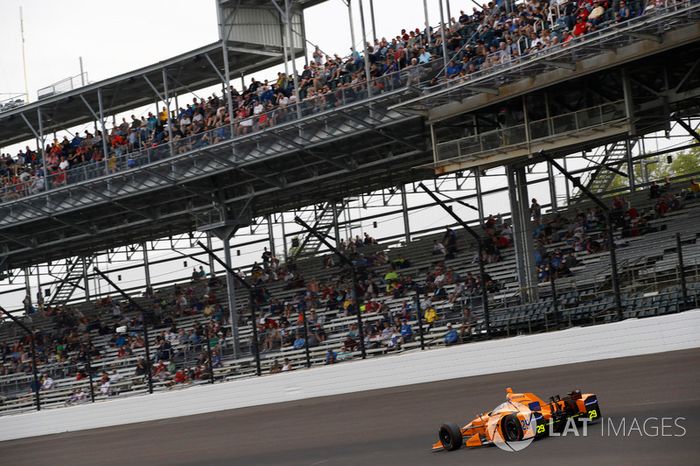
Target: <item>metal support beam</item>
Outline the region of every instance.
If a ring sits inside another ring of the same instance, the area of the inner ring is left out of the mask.
[[[82,261],[83,275],[83,277],[82,277],[84,285],[84,289],[85,301],[88,302],[92,299],[91,298],[89,286],[89,281],[88,270],[86,260],[84,256],[79,259]]]
[[[477,206],[478,210],[479,220],[480,225],[483,225],[485,216],[482,193],[481,178],[481,170],[478,166],[473,169],[474,178],[475,176]]]
[[[351,269],[352,283],[352,295],[355,301],[359,345],[362,359],[366,359],[366,351],[364,341],[364,332],[361,305],[362,299],[358,293],[357,272],[355,265],[346,255],[328,242],[325,236],[309,225],[296,215],[294,219],[297,224],[301,226],[314,236],[340,258],[341,262],[345,263]]]
[[[352,0],[347,0],[348,15],[350,31],[351,39],[351,49],[353,53],[356,52],[356,41],[354,31],[353,17],[352,10]]]
[[[506,167],[508,179],[509,197],[511,208],[511,214],[513,222],[514,242],[516,253],[516,266],[518,273],[521,292],[524,301],[535,302],[538,298],[538,285],[536,269],[534,262],[534,249],[532,237],[532,223],[530,218],[529,199],[525,169],[524,167],[511,167]]]
[[[297,118],[301,119],[302,115],[301,106],[301,102],[299,90],[299,79],[296,66],[296,59],[294,51],[294,43],[292,40],[292,16],[291,11],[292,5],[290,0],[284,0],[285,7],[284,12],[286,35],[292,61],[293,82],[294,86],[295,103]]]
[[[376,43],[377,41],[377,32],[376,28],[375,15],[374,4],[373,0],[369,0],[370,12],[370,16],[372,28],[373,42]]]
[[[410,228],[410,224],[408,210],[408,205],[405,185],[402,184],[400,188],[401,193],[402,211],[404,231],[404,236],[406,244],[411,242]]]
[[[447,74],[447,70],[449,59],[447,48],[445,30],[445,24],[443,10],[443,0],[439,0],[440,23],[440,31],[442,44],[443,62],[443,68],[446,76]]]
[[[227,272],[227,294],[229,310],[229,316],[232,332],[233,348],[234,358],[238,359],[241,355],[240,351],[240,339],[238,325],[238,312],[236,306],[235,280],[238,276],[231,270],[229,271],[232,261],[230,242],[232,232],[219,238],[223,241],[224,249],[225,263],[222,264]],[[211,255],[209,256],[216,260],[215,256]],[[255,320],[252,325],[255,326]]]
[[[99,120],[101,129],[102,137],[102,144],[104,160],[104,164],[105,174],[108,175],[109,173],[109,164],[108,160],[110,157],[108,142],[108,136],[105,124],[104,108],[103,104],[103,100],[101,88],[98,88],[97,92],[98,98],[98,104]]]
[[[580,179],[572,176],[569,172],[544,151],[540,151],[539,155],[548,161],[576,187],[582,192],[606,214],[606,223],[607,237],[609,245],[612,281],[618,320],[624,319],[624,314],[621,301],[621,295],[618,270],[617,268],[616,247],[613,230],[614,226],[611,217],[609,207],[584,186],[580,183]]]
[[[164,101],[167,109],[167,113],[168,137],[169,138],[168,143],[170,150],[171,157],[175,155],[175,151],[173,137],[173,119],[171,115],[170,102],[167,73],[165,67],[162,70],[162,78],[164,89]]]
[[[143,242],[141,245],[143,254],[143,261],[145,277],[145,282],[147,289],[151,290],[151,284],[150,265],[147,246],[147,242]]]
[[[683,119],[679,117],[675,117],[674,120],[692,136],[696,141],[700,142],[700,134],[683,120]]]
[[[268,236],[270,247],[270,251],[272,255],[272,256],[276,256],[275,238],[274,235],[272,219],[270,214],[268,214],[267,216],[266,214],[266,219],[268,230]]]
[[[366,28],[365,24],[364,9],[363,4],[364,0],[359,0],[361,21],[362,41],[363,59],[365,72],[366,84],[368,94],[368,98],[372,96],[371,83],[371,76],[369,58],[369,49],[367,46]]]
[[[49,177],[47,161],[46,162],[47,156],[45,152],[45,140],[44,133],[43,118],[41,110],[40,106],[37,110],[37,114],[39,130],[39,140],[41,144],[42,161],[42,165],[44,176],[44,188],[45,192],[49,190]]]
[[[547,161],[547,169],[549,189],[550,197],[551,209],[553,213],[558,213],[558,204],[555,179],[553,169],[551,162]]]
[[[486,288],[486,278],[485,265],[483,259],[483,247],[481,237],[458,216],[454,213],[453,209],[449,207],[441,200],[421,182],[418,186],[425,192],[446,212],[458,223],[462,226],[465,230],[475,241],[477,245],[478,260],[482,295],[482,303],[484,315],[487,338],[491,338],[490,321],[490,316],[488,302],[488,292]]]
[[[142,323],[143,327],[146,360],[147,364],[147,374],[148,390],[151,395],[153,392],[152,365],[150,354],[150,341],[148,329],[149,323],[149,318],[152,313],[145,310],[139,303],[134,300],[125,292],[119,287],[105,274],[96,267],[95,266],[94,272],[98,274],[132,305],[141,312]]]
[[[196,244],[205,251],[208,255],[222,266],[227,272],[227,284],[230,294],[234,287],[234,280],[248,290],[252,324],[252,351],[254,356],[256,367],[256,376],[262,376],[257,327],[257,289],[255,285],[252,286],[243,279],[237,275],[231,267],[230,244],[230,239],[235,230],[229,228],[230,234],[224,240],[225,263],[216,254],[199,240]],[[234,357],[237,357],[238,350],[237,349],[239,344],[237,340],[238,336],[237,322],[232,322],[232,327],[236,333],[234,337]],[[237,314],[235,307],[231,307],[231,319],[237,319]]]

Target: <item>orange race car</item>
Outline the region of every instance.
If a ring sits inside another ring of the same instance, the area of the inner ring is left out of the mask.
[[[578,389],[563,397],[557,396],[551,397],[548,403],[531,393],[513,393],[512,388],[506,388],[506,401],[489,412],[480,414],[469,423],[461,428],[454,424],[444,424],[439,429],[439,441],[432,445],[432,451],[446,450],[450,451],[459,449],[465,444],[468,448],[495,444],[501,448],[516,451],[525,447],[534,440],[546,436],[551,432],[563,432],[569,419],[582,423],[584,416],[588,422],[599,419],[601,415],[596,394],[582,394]]]

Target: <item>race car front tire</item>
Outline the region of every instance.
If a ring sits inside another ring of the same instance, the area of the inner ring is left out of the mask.
[[[461,448],[463,444],[463,440],[461,430],[458,425],[452,424],[444,424],[440,427],[439,434],[439,438],[442,445],[445,450],[449,451],[453,451]]]
[[[506,442],[512,442],[519,441],[523,439],[523,432],[521,424],[516,414],[510,414],[503,417],[501,421],[501,429],[503,437]]]

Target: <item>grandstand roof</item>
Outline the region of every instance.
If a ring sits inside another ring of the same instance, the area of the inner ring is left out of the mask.
[[[162,93],[163,89],[163,70],[167,71],[170,96],[221,84],[218,73],[223,74],[224,64],[221,42],[215,42],[154,64],[67,92],[49,97],[0,114],[0,146],[5,146],[33,139],[34,135],[21,116],[27,118],[37,131],[38,127],[37,109],[41,108],[45,134],[88,123],[95,120],[83,100],[87,101],[94,112],[98,111],[97,89],[103,93],[104,115],[111,115],[153,103],[159,100],[146,78]],[[228,41],[228,56],[232,78],[262,70],[283,62],[282,48]],[[296,55],[302,54],[303,50],[295,50]],[[213,65],[219,73],[214,72]]]

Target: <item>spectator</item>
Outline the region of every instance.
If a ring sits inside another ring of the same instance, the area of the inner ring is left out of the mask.
[[[329,348],[326,353],[325,362],[326,365],[335,364],[337,359],[337,353],[330,348]]]
[[[541,212],[541,206],[540,206],[535,198],[533,198],[532,203],[530,207],[530,211],[533,223],[534,222],[538,226],[541,222],[542,213]]]
[[[459,343],[459,335],[457,331],[453,327],[451,323],[447,323],[447,330],[443,338],[446,346],[450,346]]]
[[[281,372],[286,372],[294,370],[294,368],[292,364],[288,358],[285,358],[284,360],[284,364],[282,365]]]

